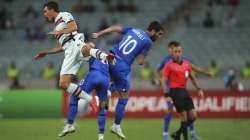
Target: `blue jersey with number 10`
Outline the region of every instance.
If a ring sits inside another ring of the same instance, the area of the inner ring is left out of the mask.
[[[152,46],[152,41],[147,32],[144,31],[140,29],[133,28],[127,27],[123,27],[122,34],[124,34],[124,35],[121,41],[113,47],[111,51],[113,52],[124,61],[128,64],[131,65],[136,57],[141,54],[145,56],[146,56],[148,52]]]

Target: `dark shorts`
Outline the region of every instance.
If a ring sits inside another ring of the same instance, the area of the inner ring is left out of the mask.
[[[188,111],[194,109],[194,106],[192,98],[190,97],[186,89],[180,88],[173,88],[171,89],[170,90],[170,96],[172,99],[174,103],[174,105],[177,111],[177,112],[181,113],[180,112]]]

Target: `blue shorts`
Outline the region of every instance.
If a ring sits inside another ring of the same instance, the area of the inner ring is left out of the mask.
[[[90,94],[93,91],[91,90],[96,90],[96,95],[98,96],[100,101],[106,101],[108,97],[107,98],[107,93],[109,86],[110,80],[109,76],[105,74],[102,72],[95,70],[91,70],[85,77],[85,79],[81,81],[79,86],[80,86],[81,89]]]
[[[114,65],[110,64],[109,67],[110,75],[112,80],[111,89],[111,91],[126,92],[128,92],[130,89],[130,81],[131,73],[130,66],[125,62],[123,60],[117,59],[116,65],[115,63]]]

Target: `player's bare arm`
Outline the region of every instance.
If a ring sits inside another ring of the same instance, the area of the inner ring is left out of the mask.
[[[92,33],[92,38],[97,38],[101,36],[112,32],[116,32],[121,33],[122,32],[122,28],[124,28],[120,25],[113,25],[105,29],[95,33]]]
[[[48,34],[50,35],[54,35],[56,37],[60,36],[60,35],[68,33],[73,33],[71,32],[77,31],[78,27],[77,29],[77,25],[75,21],[74,20],[70,21],[67,25],[67,27],[62,30],[58,31],[49,32]]]
[[[193,70],[198,72],[201,73],[205,74],[206,75],[211,77],[212,75],[213,74],[209,73],[209,71],[196,65],[192,64],[191,65],[191,66]]]
[[[49,54],[54,54],[58,53],[63,52],[63,50],[62,46],[58,43],[56,47],[48,49],[44,51],[38,53],[34,58],[36,60],[38,60],[44,57]]]
[[[157,85],[161,84],[160,80],[161,82],[161,74],[159,69],[155,69],[154,72],[154,81],[156,82],[156,86]]]
[[[189,78],[190,78],[193,85],[197,90],[198,91],[198,95],[201,97],[205,96],[204,95],[203,91],[200,87],[198,83],[198,81],[196,77],[195,77],[193,73],[192,72],[189,76]]]
[[[162,76],[161,80],[161,84],[163,93],[165,93],[167,90],[167,86],[166,88],[167,84],[166,86],[167,78],[168,77]]]
[[[145,64],[145,56],[141,54],[141,55],[138,56],[137,61],[139,65],[141,65]]]

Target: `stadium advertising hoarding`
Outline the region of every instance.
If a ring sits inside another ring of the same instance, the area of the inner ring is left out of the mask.
[[[206,95],[202,98],[196,96],[195,92],[191,91],[190,93],[193,98],[194,103],[199,116],[203,118],[250,118],[250,92],[239,92],[217,91],[205,91]],[[158,118],[163,117],[164,111],[167,107],[166,102],[165,104],[165,99],[160,91],[132,91],[130,94],[130,98],[126,108],[126,117],[145,118]],[[109,109],[108,116],[110,117],[114,115],[115,110],[115,106],[118,100],[117,95],[112,95],[109,104]],[[92,117],[96,116],[88,108],[88,112],[86,114],[86,108],[84,108],[84,102],[80,100],[79,107],[79,116]],[[68,99],[65,95],[64,106],[64,111],[66,116],[67,109]]]

